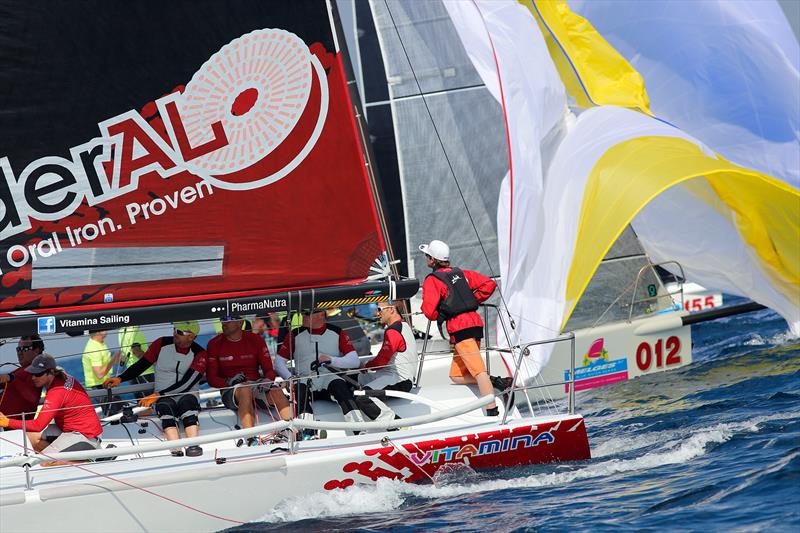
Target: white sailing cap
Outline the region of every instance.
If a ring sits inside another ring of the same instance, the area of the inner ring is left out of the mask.
[[[449,255],[450,251],[448,245],[442,241],[438,240],[434,240],[427,244],[423,244],[419,245],[419,250],[425,254],[441,261],[449,261]]]

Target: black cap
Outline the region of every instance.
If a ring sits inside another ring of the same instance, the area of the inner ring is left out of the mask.
[[[24,369],[25,371],[31,374],[40,374],[48,370],[53,370],[57,368],[56,361],[54,357],[46,353],[42,353],[35,357],[30,365]]]

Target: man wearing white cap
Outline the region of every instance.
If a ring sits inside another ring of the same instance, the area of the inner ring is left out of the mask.
[[[489,375],[480,352],[480,341],[483,335],[483,322],[476,310],[491,296],[496,288],[494,281],[478,272],[451,267],[449,246],[442,241],[434,240],[429,243],[420,245],[419,250],[425,254],[428,267],[434,271],[424,279],[422,311],[427,318],[441,323],[445,322],[454,350],[450,373],[451,380],[458,384],[477,384],[481,394],[485,396],[493,393],[494,387],[504,391],[510,387],[512,380]],[[493,401],[485,407],[487,416],[497,416],[500,412]]]

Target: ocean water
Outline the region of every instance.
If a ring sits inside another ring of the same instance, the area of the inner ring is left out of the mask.
[[[435,485],[412,485],[383,480],[373,487],[354,487],[292,499],[265,513],[262,521],[228,530],[240,533],[248,531],[406,531],[433,530],[451,532],[490,531],[494,532],[583,530],[600,531],[800,531],[800,340],[787,333],[786,323],[769,310],[694,326],[694,363],[687,367],[579,394],[577,408],[586,418],[593,459],[579,463],[514,468],[487,472],[457,471]]]

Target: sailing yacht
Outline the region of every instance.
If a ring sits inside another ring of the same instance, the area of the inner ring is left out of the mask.
[[[198,6],[189,14],[179,5],[164,5],[152,18],[135,5],[58,7],[41,14],[37,32],[19,22],[16,35],[24,51],[13,81],[22,88],[9,94],[7,108],[19,110],[16,132],[3,128],[3,283],[0,292],[0,335],[8,338],[37,332],[53,347],[60,337],[96,330],[188,320],[211,322],[227,315],[285,313],[408,298],[418,293],[418,280],[393,275],[380,184],[370,168],[368,135],[341,44],[336,6],[323,0],[301,2]],[[573,406],[518,407],[510,400],[501,403],[499,416],[487,416],[483,408],[495,400],[471,387],[453,385],[432,354],[417,365],[416,385],[410,393],[390,392],[383,397],[401,420],[346,422],[334,404],[315,403],[315,419],[282,420],[266,409],[255,428],[239,429],[235,415],[211,401],[219,392],[204,392],[199,436],[165,442],[158,419],[137,408],[103,418],[103,446],[98,450],[34,453],[22,429],[0,433],[0,527],[4,531],[60,529],[88,531],[189,529],[209,532],[256,519],[285,498],[389,479],[432,482],[443,465],[464,464],[476,469],[588,459],[590,455],[585,423]],[[86,33],[65,22],[91,15],[102,9],[108,23]],[[81,73],[59,71],[57,57],[87,57]],[[170,449],[202,445],[203,456],[175,457]],[[301,430],[314,430],[325,439],[297,440]],[[52,109],[70,118],[53,127]],[[120,394],[150,387],[145,383],[115,390]],[[240,443],[254,436],[264,445],[244,448]],[[37,98],[50,106],[24,106],[25,98]],[[43,38],[50,22],[63,32]]]
[[[41,23],[8,17],[9,33],[20,43],[15,68],[2,69],[13,127],[1,128],[2,280],[0,287],[0,336],[81,334],[85,330],[196,319],[210,321],[232,314],[291,312],[412,298],[418,291],[419,257],[407,252],[433,237],[448,240],[461,265],[501,275],[502,299],[484,309],[495,329],[487,364],[514,378],[513,396],[493,418],[482,409],[494,399],[448,381],[449,352],[423,342],[413,392],[387,394],[385,400],[402,420],[346,423],[333,405],[315,407],[316,420],[276,421],[268,410],[255,428],[237,429],[234,415],[205,401],[198,437],[164,443],[157,420],[137,411],[104,419],[104,449],[47,455],[32,453],[22,431],[0,434],[0,527],[5,531],[40,529],[110,530],[219,529],[255,520],[287,497],[387,480],[433,482],[446,464],[478,469],[590,459],[585,419],[575,409],[575,391],[690,363],[691,347],[688,326],[648,261],[653,232],[649,200],[660,192],[677,191],[729,221],[748,215],[750,224],[725,226],[743,260],[728,272],[730,284],[754,280],[744,293],[777,308],[794,324],[792,255],[796,250],[797,225],[775,229],[796,212],[796,192],[761,174],[724,161],[696,139],[652,118],[642,97],[607,106],[580,68],[578,85],[557,68],[570,65],[569,10],[553,11],[543,2],[376,2],[352,4],[357,13],[368,7],[389,86],[387,106],[369,96],[369,76],[353,68],[346,41],[336,3],[308,0],[279,4],[160,6],[151,14],[138,4],[57,6],[31,16]],[[633,147],[653,158],[676,154],[695,165],[652,176]],[[395,190],[380,151],[394,152],[401,178]],[[735,202],[734,186],[763,200],[767,210]],[[413,61],[415,52],[434,50],[458,64]],[[201,457],[172,457],[171,447],[203,446]],[[536,67],[534,80],[514,60],[523,49]],[[295,435],[304,428],[326,433],[326,439],[299,441]],[[73,21],[92,20],[102,10],[104,23],[89,31]],[[92,510],[90,518],[69,524],[76,508]],[[49,459],[98,462],[45,467]],[[251,449],[237,444],[254,435],[264,444]],[[578,114],[571,98],[594,106]],[[381,144],[387,132],[394,133],[396,146]],[[675,275],[682,268],[658,260]],[[64,68],[81,57],[82,69]],[[586,95],[566,94],[577,85]]]

